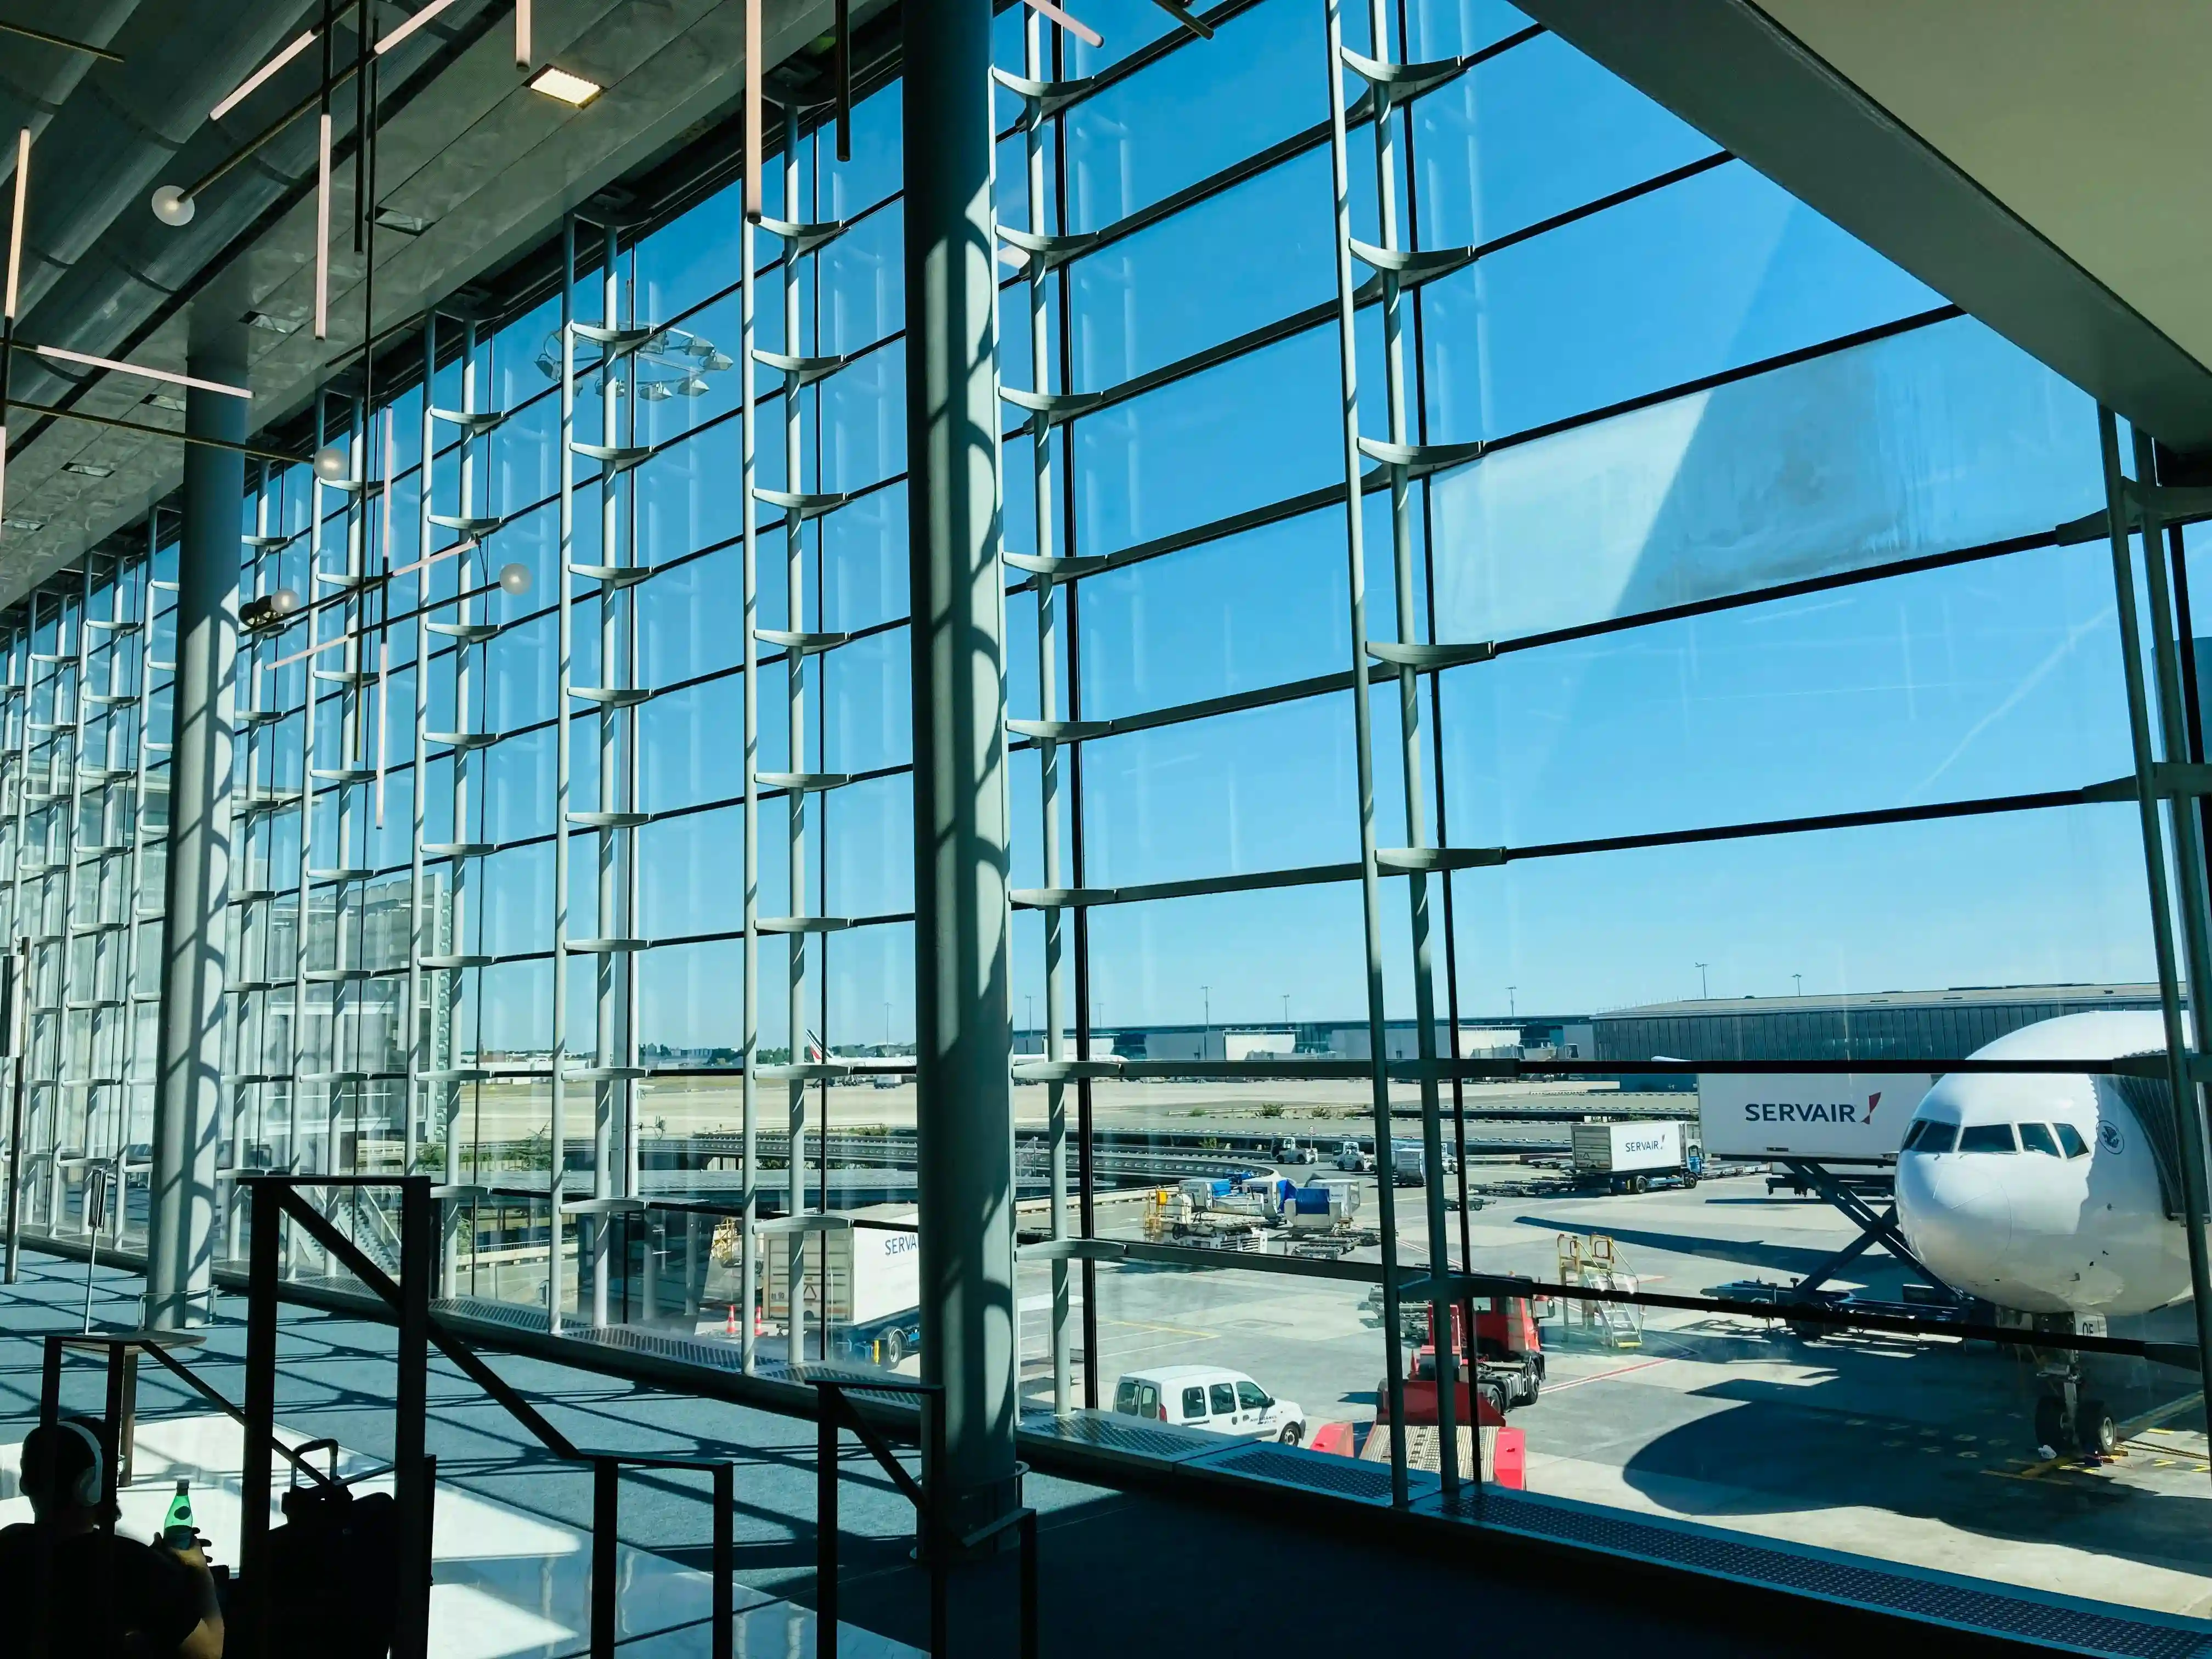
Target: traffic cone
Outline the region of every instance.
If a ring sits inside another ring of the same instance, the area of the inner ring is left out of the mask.
[[[733,1337],[739,1334],[735,1316],[734,1304],[729,1304],[726,1322],[726,1334]]]

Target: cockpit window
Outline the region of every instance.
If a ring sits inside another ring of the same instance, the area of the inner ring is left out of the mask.
[[[2069,1159],[2087,1157],[2090,1150],[2083,1138],[2072,1124],[2061,1121],[2055,1126],[2057,1135]]]
[[[2027,1122],[2018,1125],[2021,1145],[2024,1151],[2043,1153],[2056,1158],[2061,1155],[2049,1126],[2038,1122]]]
[[[1971,1125],[1962,1128],[1958,1150],[1962,1152],[1993,1152],[2013,1153],[2018,1151],[2012,1126],[2008,1124]]]
[[[1916,1120],[1904,1143],[1904,1150],[1929,1153],[1941,1153],[1952,1152],[1957,1133],[1956,1126],[1938,1120]]]

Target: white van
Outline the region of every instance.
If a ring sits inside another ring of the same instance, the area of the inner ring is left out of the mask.
[[[1125,1374],[1116,1382],[1114,1407],[1115,1413],[1224,1434],[1259,1436],[1295,1444],[1304,1439],[1306,1424],[1297,1402],[1274,1399],[1245,1374],[1224,1369],[1185,1364]]]

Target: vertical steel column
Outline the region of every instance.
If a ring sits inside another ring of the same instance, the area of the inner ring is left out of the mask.
[[[1457,1345],[1452,1336],[1453,1302],[1449,1283],[1449,1237],[1444,1206],[1443,1134],[1437,1075],[1429,875],[1417,862],[1407,872],[1430,1281],[1429,1300],[1435,1352],[1442,1486],[1448,1498],[1458,1490]],[[1388,431],[1395,458],[1388,462],[1395,596],[1400,641],[1409,645],[1418,639],[1414,608],[1410,457],[1401,280],[1388,258],[1380,270]],[[1397,664],[1407,847],[1416,849],[1428,845],[1423,774],[1419,675],[1409,662]],[[1399,124],[1391,82],[1385,76],[1373,82],[1375,143],[1381,250],[1400,252],[1396,137]],[[1389,0],[1370,0],[1370,42],[1376,60],[1387,59],[1391,35]],[[1470,1391],[1470,1411],[1475,1423],[1473,1462],[1480,1479],[1480,1411]],[[1378,1140],[1377,1172],[1395,1170],[1395,1150],[1387,1156]],[[1358,489],[1354,485],[1352,513],[1358,514]]]
[[[2208,1401],[2212,1401],[2212,1265],[2205,1257],[2205,1222],[2209,1211],[2203,1124],[2191,1062],[2197,1053],[2181,1010],[2181,974],[2174,962],[2173,908],[2166,881],[2166,838],[2159,816],[2159,753],[2150,733],[2150,700],[2143,683],[2143,640],[2135,609],[2135,568],[2127,547],[2131,520],[2127,480],[2119,471],[2119,425],[2110,410],[2097,410],[2097,430],[2104,459],[2104,502],[2112,547],[2112,594],[2119,611],[2119,661],[2128,692],[2128,736],[2135,747],[2135,793],[2143,830],[2143,872],[2150,890],[2150,944],[2159,968],[2159,1009],[2166,1018],[2166,1072],[2181,1132],[2181,1186],[2184,1189],[2184,1233],[2190,1254],[2190,1299],[2197,1322],[2197,1368]],[[2149,559],[2157,561],[2157,526],[2147,513],[2143,538]],[[2203,963],[2190,962],[2190,997],[2203,1021],[2203,1006],[2195,993]],[[2195,816],[2185,805],[2173,817],[2185,826]],[[2166,726],[2167,744],[2182,727]],[[2184,855],[2185,883],[2195,881]]]
[[[139,988],[141,965],[145,957],[141,938],[143,895],[146,873],[148,780],[155,744],[150,729],[153,637],[154,634],[153,541],[158,514],[149,512],[147,547],[136,557],[137,637],[136,660],[135,752],[131,814],[131,848],[120,914],[125,928],[122,986],[126,1032],[124,1067],[134,1119],[136,1103],[143,1098],[149,1108],[146,1121],[151,1125],[150,1093],[141,1084],[142,1047],[138,1008],[150,999]],[[228,1097],[230,1136],[235,1140],[241,1115],[235,1094]],[[234,1185],[228,1193],[223,1207],[226,1218],[237,1207]],[[158,1006],[158,987],[150,1000]]]
[[[1347,568],[1365,966],[1382,1256],[1386,1397],[1392,1424],[1400,1431],[1405,1422],[1396,1231],[1379,891],[1374,819],[1373,755],[1368,669],[1362,474],[1358,389],[1357,289],[1352,275],[1347,115],[1344,94],[1341,0],[1325,0],[1340,343],[1341,414],[1345,461]],[[1393,1431],[1390,1463],[1394,1504],[1403,1507],[1408,1500],[1404,1435]]]
[[[413,1174],[417,1158],[418,1113],[427,1121],[429,1094],[422,1074],[433,1066],[423,1017],[424,890],[428,768],[424,735],[428,723],[431,657],[428,599],[433,578],[427,569],[416,572],[413,740],[414,784],[410,791],[408,975],[404,992],[405,1045],[404,1117],[402,1173]],[[436,436],[434,416],[438,315],[434,307],[424,313],[418,495],[417,560],[426,558],[430,552]],[[465,838],[459,822],[450,826],[453,841]]]
[[[757,404],[754,363],[756,346],[756,250],[753,216],[741,210],[739,218],[741,333],[737,359],[741,377],[740,431],[740,509],[743,515],[741,594],[743,630],[742,708],[744,793],[741,810],[743,882],[741,1123],[744,1183],[739,1237],[742,1369],[750,1375],[757,1369],[756,1341],[758,1237],[757,1081],[759,1019],[758,629],[757,474]]]
[[[615,963],[614,955],[602,949],[593,956],[595,1022],[592,1197],[602,1201],[614,1195],[613,1164],[617,1154],[616,1088],[607,1072],[614,1065]],[[623,323],[617,229],[611,222],[603,227],[601,326],[605,334],[600,343],[601,447],[616,448],[622,420],[622,383],[617,374],[613,337]],[[617,833],[611,823],[602,822],[596,836],[596,936],[611,936],[621,932],[614,922]],[[603,1328],[610,1322],[610,1242],[617,1231],[604,1206],[591,1216],[592,1325]],[[596,805],[602,815],[614,811],[617,711],[611,702],[600,702],[596,726]],[[599,629],[596,683],[604,689],[619,684],[614,668],[617,643],[615,589],[603,580],[597,594]],[[599,557],[603,567],[616,563],[620,498],[615,465],[611,459],[602,460],[599,489],[600,528]]]
[[[574,558],[575,422],[574,333],[575,216],[564,218],[560,331],[562,344],[559,441],[560,457],[556,571],[556,757],[554,827],[552,1004],[550,1012],[550,1146],[547,1308],[550,1330],[557,1334],[562,1328],[562,1258],[565,1246],[563,1206],[569,851],[569,813],[572,738],[569,691],[573,659],[573,608],[568,573]]]
[[[60,815],[61,854],[58,904],[50,935],[55,950],[56,1084],[54,1097],[58,1144],[73,1140],[78,1158],[79,1232],[90,1236],[84,1205],[94,1158],[92,1094],[76,1069],[71,1016],[77,1000],[74,933],[77,876],[82,852],[78,841],[83,819],[83,702],[89,604],[89,561],[77,569],[74,592],[57,593],[63,624],[58,637],[54,724],[57,750],[66,745],[65,811]],[[69,1110],[72,1093],[79,1099],[76,1114]],[[54,1231],[61,1231],[57,1212]]]
[[[315,664],[319,657],[309,654],[301,664],[302,726],[297,806],[297,860],[294,916],[293,1008],[287,1069],[288,1165],[293,1172],[307,1173],[304,1100],[308,1041],[307,967],[310,960],[311,915],[311,867],[314,836],[313,772],[319,747]],[[312,464],[307,471],[307,542],[306,601],[311,608],[306,628],[307,647],[319,646],[321,590],[329,575],[323,568],[325,479]],[[319,390],[314,399],[314,441],[317,457],[330,441],[326,394]],[[295,1272],[302,1243],[295,1230],[287,1234],[286,1273]]]
[[[805,1212],[805,1066],[810,1060],[806,1000],[810,950],[808,933],[796,927],[786,935],[789,1070],[787,1085],[787,1217],[796,1218]],[[806,630],[802,499],[804,493],[801,371],[792,367],[786,371],[783,397],[786,507],[786,629],[795,641]],[[794,782],[787,787],[787,916],[800,919],[811,909],[805,889],[806,790]],[[795,644],[787,649],[787,764],[793,778],[807,772],[805,709],[807,653]],[[794,1230],[785,1237],[787,1358],[795,1364],[805,1359],[804,1299],[806,1233]],[[796,235],[786,240],[782,284],[784,350],[790,363],[802,362],[800,264],[805,245]],[[787,101],[783,107],[784,208],[790,220],[799,222],[799,108]],[[829,1359],[827,1282],[820,1305],[822,1359]],[[826,1169],[826,1138],[820,1152]]]
[[[2172,939],[2172,913],[2160,813],[2160,765],[2154,744],[2129,544],[2132,517],[2129,482],[2122,474],[2115,416],[2100,407],[2100,428],[2123,661],[2168,1061],[2168,1078],[2177,1111],[2185,1206],[2184,1230],[2191,1272],[2200,1376],[2207,1399],[2212,1399],[2212,1261],[2208,1261],[2206,1221],[2212,1214],[2212,1180],[2208,1180],[2203,1105],[2193,1064],[2203,1051],[2205,1006],[2201,988],[2212,981],[2212,944],[2206,936],[2203,853],[2191,796],[2184,794],[2174,803],[2175,861],[2182,888],[2183,934],[2188,958],[2190,1015],[2185,1016]],[[2186,740],[2160,549],[2161,527],[2148,490],[2142,503],[2148,589],[2153,611],[2154,660],[2165,747],[2185,758]],[[2136,437],[2138,483],[2150,483],[2151,445],[2140,433]]]
[[[1033,387],[1040,405],[1030,418],[1030,468],[1034,508],[1039,712],[1036,731],[1040,764],[1041,837],[1043,886],[1048,893],[1063,886],[1060,837],[1057,586],[1053,570],[1054,499],[1051,473],[1052,392],[1046,284],[1051,278],[1050,261],[1034,252],[1027,261],[1028,315]],[[1042,910],[1044,939],[1050,1237],[1056,1241],[1067,1237],[1068,1168],[1065,1029],[1066,1024],[1065,908],[1049,904]],[[1044,19],[1033,10],[1025,17],[1024,70],[1032,91],[1024,91],[1026,230],[1032,238],[1044,236],[1048,214],[1044,173],[1044,136],[1047,119]],[[1051,1297],[1049,1344],[1054,1412],[1066,1413],[1073,1406],[1070,1266],[1063,1255],[1049,1261]]]
[[[234,1261],[245,1252],[245,1193],[236,1180],[250,1164],[246,1100],[263,1101],[270,1046],[267,989],[270,982],[274,910],[269,814],[254,811],[274,782],[270,710],[263,705],[264,696],[273,696],[274,673],[265,664],[274,639],[249,635],[241,639],[234,714],[245,751],[236,803],[240,817],[235,860],[243,884],[233,891],[234,951],[230,970],[233,1076],[226,1093],[230,1117],[227,1135],[232,1152],[232,1179],[223,1208],[224,1255]],[[254,481],[254,529],[243,538],[251,553],[242,584],[258,599],[270,596],[281,584],[281,551],[288,541],[281,532],[281,482],[277,483],[277,531],[271,528],[272,479],[281,478],[270,464],[262,463]],[[143,817],[146,799],[146,744],[142,736],[137,810]],[[150,642],[154,593],[149,579],[144,608],[145,630]],[[150,695],[151,662],[142,665],[142,699]],[[154,521],[149,515],[147,569],[150,580]],[[258,951],[249,951],[248,940],[258,941]]]
[[[940,1504],[939,1538],[963,1536],[1016,1504],[1012,1054],[997,356],[990,8],[986,0],[952,0],[903,13],[907,377],[915,789],[919,1220],[924,1376],[943,1387],[944,1452],[926,1472]]]
[[[211,1289],[214,1207],[222,1065],[222,1044],[231,834],[232,739],[243,459],[238,452],[196,443],[185,448],[174,686],[155,1162],[149,1192],[146,1323],[173,1329],[206,1312]],[[246,379],[244,325],[213,326],[195,313],[191,361],[197,376],[236,384]],[[187,392],[187,431],[239,445],[246,437],[245,404],[239,398],[192,388]]]
[[[470,417],[478,413],[479,337],[473,314],[463,325],[459,439],[459,465],[453,578],[455,599],[449,630],[453,640],[453,708],[452,730],[442,734],[423,733],[417,744],[418,765],[431,742],[442,736],[452,753],[449,820],[453,853],[447,865],[443,945],[436,957],[437,977],[432,1017],[447,1034],[434,1089],[443,1151],[441,1180],[448,1189],[457,1188],[462,1180],[459,1146],[461,1084],[453,1034],[460,1014],[462,972],[474,960],[468,942],[470,875],[477,843],[471,836],[471,763],[477,732],[472,670],[481,647],[473,628],[471,543],[489,514],[478,518],[477,447],[483,439]],[[456,1251],[441,1246],[441,1294],[453,1295],[458,1290]],[[448,1193],[441,1238],[450,1238],[459,1224],[461,1206]],[[428,685],[428,658],[418,663],[418,685]],[[426,571],[422,580],[426,597],[431,579]],[[431,463],[425,449],[426,481]]]
[[[6,1021],[10,1058],[8,1078],[9,1127],[3,1241],[0,1241],[0,1276],[8,1285],[18,1282],[20,1267],[21,1205],[26,1122],[30,951],[27,940],[18,936],[10,940],[6,981]]]

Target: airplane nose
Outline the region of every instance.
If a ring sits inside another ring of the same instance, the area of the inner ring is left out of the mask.
[[[2013,1224],[2008,1199],[1991,1165],[1995,1155],[1923,1155],[1907,1152],[1899,1161],[1896,1182],[1900,1221],[1909,1242],[1931,1270],[1951,1284],[1988,1279],[1996,1274],[2010,1249]]]

